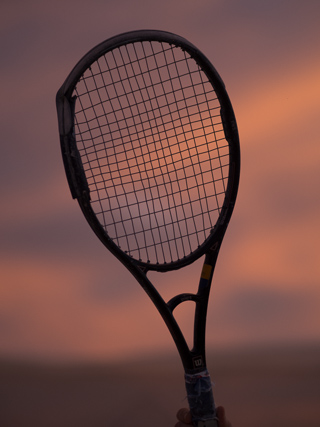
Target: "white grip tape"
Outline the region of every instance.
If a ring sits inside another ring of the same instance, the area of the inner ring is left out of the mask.
[[[198,427],[213,427],[218,426],[216,416],[215,406],[212,391],[212,385],[209,373],[206,369],[204,371],[194,374],[185,374],[185,381],[189,405],[194,425]]]

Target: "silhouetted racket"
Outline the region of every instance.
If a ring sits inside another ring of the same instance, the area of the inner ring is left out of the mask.
[[[240,165],[238,132],[233,110],[221,78],[206,57],[194,46],[179,36],[161,31],[145,30],[122,34],[101,43],[84,56],[71,72],[57,94],[57,105],[62,152],[66,173],[73,198],[77,199],[88,222],[101,241],[129,270],[147,293],[159,311],[171,333],[183,362],[188,398],[195,426],[217,426],[211,383],[205,360],[205,328],[209,293],[213,272],[222,240],[233,210],[238,188]],[[152,270],[162,272],[178,269],[193,262],[204,254],[205,258],[197,293],[180,293],[166,303],[147,277],[147,272]],[[174,309],[184,301],[193,301],[195,305],[193,349],[189,347],[173,315]]]

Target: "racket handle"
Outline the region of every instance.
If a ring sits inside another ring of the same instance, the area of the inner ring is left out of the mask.
[[[196,427],[217,427],[219,426],[217,417],[215,419],[203,421],[198,421],[196,425]]]
[[[188,400],[194,426],[195,427],[218,427],[218,420],[216,416],[216,412],[215,407],[212,390],[212,385],[209,373],[206,369],[200,373],[190,374],[185,373],[185,380]]]

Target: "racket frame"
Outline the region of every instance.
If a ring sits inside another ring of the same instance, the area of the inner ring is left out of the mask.
[[[118,258],[136,279],[148,295],[158,310],[171,334],[178,350],[184,367],[185,373],[193,375],[202,372],[206,369],[205,340],[207,309],[212,278],[221,244],[233,211],[238,189],[240,170],[240,155],[239,140],[236,121],[231,103],[222,80],[218,73],[207,58],[193,45],[183,38],[174,34],[162,31],[148,30],[140,30],[121,34],[104,41],[88,52],[75,66],[59,90],[56,99],[62,155],[68,182],[73,198],[77,199],[83,213],[94,232],[111,253]],[[119,248],[108,235],[98,220],[90,204],[90,194],[74,135],[74,114],[76,98],[72,95],[78,81],[87,68],[100,57],[108,52],[125,44],[135,43],[149,40],[168,43],[177,46],[186,51],[196,60],[213,86],[221,106],[221,116],[226,140],[229,144],[229,177],[224,201],[219,218],[210,235],[194,252],[180,260],[164,264],[158,264],[146,263],[133,258]],[[147,276],[149,270],[164,272],[179,269],[194,262],[202,256],[205,257],[197,293],[180,293],[166,303]],[[186,301],[193,301],[195,305],[193,348],[190,349],[173,314],[174,308]]]

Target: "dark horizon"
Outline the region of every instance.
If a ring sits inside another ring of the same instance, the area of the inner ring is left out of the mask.
[[[160,427],[174,425],[177,410],[186,405],[182,366],[177,355],[171,357],[133,358],[128,357],[127,361],[108,363],[44,364],[8,361],[5,363],[0,361],[0,414],[2,427],[61,427],[73,425],[80,427],[115,425],[119,422],[119,416],[124,427],[132,425]],[[238,352],[213,352],[208,355],[208,364],[212,373],[216,404],[225,406],[227,414],[235,427],[266,427],[271,424],[276,427],[297,427],[307,422],[309,427],[317,427],[319,422],[320,374],[320,346],[316,348],[299,348],[277,349],[273,348]]]

